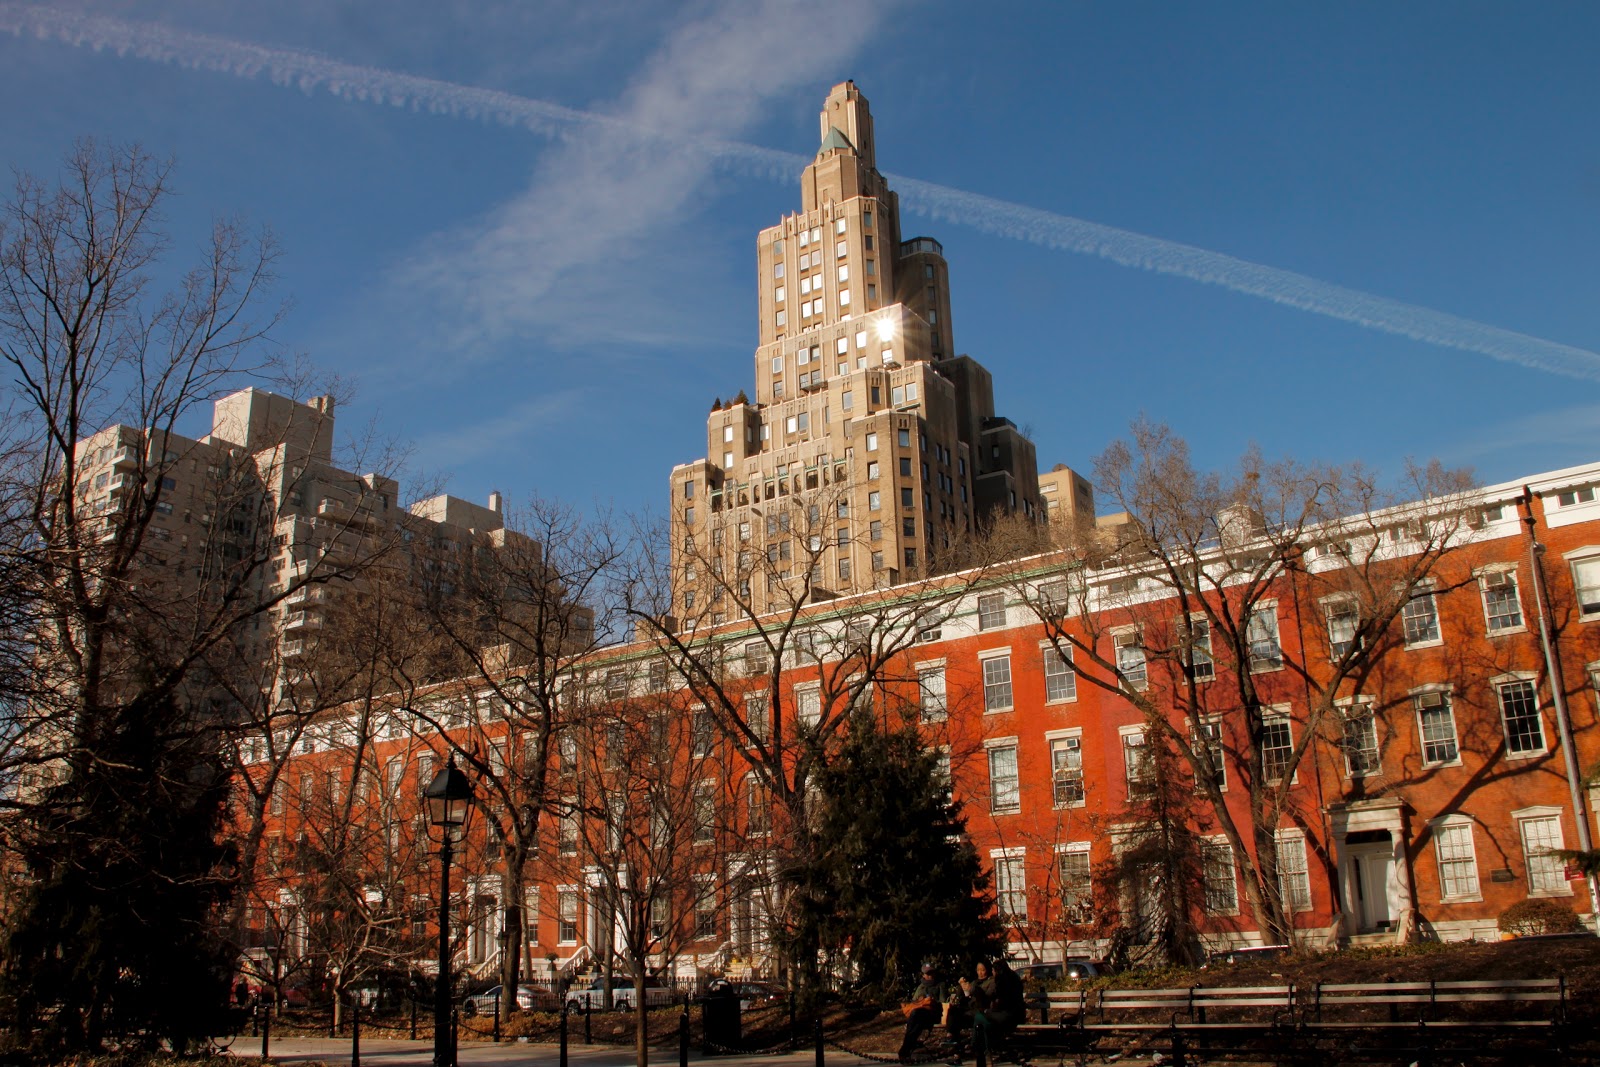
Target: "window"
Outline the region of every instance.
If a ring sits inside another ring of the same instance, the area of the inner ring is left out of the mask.
[[[876,480],[880,478],[880,466],[878,462],[872,461],[867,464],[867,472],[866,476],[868,480]]]
[[[1580,503],[1592,503],[1595,498],[1595,492],[1593,486],[1588,486],[1562,492],[1557,495],[1557,502],[1559,507],[1570,507]]]
[[[558,941],[564,944],[575,943],[578,939],[579,900],[577,889],[563,886],[557,890],[558,906]]]
[[[1202,843],[1203,887],[1206,913],[1214,915],[1228,915],[1238,913],[1238,885],[1232,845],[1224,839],[1209,839]]]
[[[1482,572],[1480,579],[1487,629],[1491,635],[1520,629],[1523,625],[1516,573],[1511,569],[1499,569]]]
[[[1136,690],[1143,690],[1147,683],[1147,666],[1145,649],[1142,644],[1142,635],[1136,628],[1113,634],[1117,670],[1126,684]]]
[[[705,709],[696,709],[691,717],[690,736],[691,758],[700,759],[708,758],[712,753],[713,747],[714,725],[710,712]]]
[[[1507,743],[1507,756],[1512,757],[1538,755],[1546,751],[1546,746],[1537,692],[1533,682],[1524,678],[1498,684],[1497,692]]]
[[[900,447],[908,449],[911,445],[911,437],[910,430],[902,428],[897,431],[897,442]]]
[[[1342,660],[1356,644],[1359,621],[1358,603],[1352,598],[1340,597],[1325,601],[1323,605],[1331,654],[1335,660]]]
[[[878,435],[874,432],[866,434],[865,443],[865,451],[872,452],[877,450],[878,446]]]
[[[851,300],[851,292],[849,288],[843,288],[839,290],[838,299],[840,307],[849,307]]]
[[[1345,758],[1348,776],[1354,778],[1381,773],[1381,759],[1372,704],[1361,702],[1343,707],[1343,732],[1341,743]]]
[[[1572,561],[1571,566],[1575,591],[1581,614],[1586,617],[1600,615],[1600,557],[1591,557]]]
[[[1195,681],[1207,681],[1215,678],[1215,669],[1208,618],[1202,615],[1191,615],[1188,619],[1188,650],[1185,663],[1191,676]]]
[[[1017,750],[1014,744],[993,744],[988,750],[990,785],[990,811],[996,813],[1017,812],[1020,807],[1020,794],[1017,761]]]
[[[1041,584],[1038,589],[1038,603],[1041,616],[1046,619],[1055,619],[1066,615],[1070,609],[1070,586],[1067,580],[1059,580]]]
[[[1217,720],[1208,720],[1196,723],[1193,734],[1193,742],[1196,756],[1200,757],[1203,770],[1208,770],[1213,780],[1219,789],[1226,789],[1226,765],[1221,722]]]
[[[1282,657],[1278,634],[1278,625],[1275,606],[1261,606],[1252,611],[1247,626],[1247,636],[1250,671],[1260,671],[1277,669],[1282,666]]]
[[[1294,746],[1291,721],[1286,717],[1265,715],[1262,720],[1261,749],[1263,774],[1269,782],[1276,782],[1282,779],[1293,755]]]
[[[1571,892],[1565,879],[1563,861],[1553,853],[1564,848],[1559,814],[1542,815],[1519,819],[1527,877],[1527,891],[1529,895],[1565,895]]]
[[[709,843],[714,840],[715,823],[715,795],[716,783],[706,781],[696,782],[693,798],[693,820],[692,839],[697,844]]]
[[[943,666],[918,668],[919,702],[922,722],[944,721],[947,713],[945,670]]]
[[[745,724],[752,738],[765,743],[770,737],[770,723],[768,695],[761,692],[751,692],[744,695]]]
[[[1057,806],[1076,805],[1084,802],[1085,796],[1080,736],[1057,737],[1050,741],[1052,769],[1054,802]]]
[[[841,393],[841,409],[847,412],[853,410],[853,390],[846,390]]]
[[[993,854],[997,907],[1003,922],[1027,922],[1027,899],[1025,879],[1025,857],[1021,850],[1008,850]]]
[[[1006,624],[1006,601],[1004,592],[980,596],[977,601],[979,630],[985,630],[1003,628]]]
[[[869,511],[877,511],[881,510],[881,493],[875,490],[868,493],[868,505]]]
[[[1128,797],[1130,801],[1151,795],[1154,789],[1153,766],[1149,747],[1143,730],[1133,729],[1122,733],[1122,741]]]
[[[1457,736],[1450,698],[1447,692],[1435,690],[1417,694],[1412,698],[1417,712],[1423,747],[1423,765],[1433,765],[1455,761],[1458,757]]]
[[[873,520],[869,522],[869,540],[875,542],[882,540],[882,522],[879,520]]]
[[[1059,651],[1053,647],[1046,647],[1043,652],[1046,698],[1046,702],[1059,702],[1076,700],[1075,672],[1072,664],[1070,647],[1064,651]]]
[[[1439,621],[1433,590],[1428,586],[1414,591],[1402,610],[1402,619],[1404,642],[1409,647],[1437,643],[1440,639]]]
[[[567,806],[561,813],[558,824],[558,855],[572,856],[577,854],[579,832],[578,815],[576,811]]]
[[[1010,710],[1012,705],[1012,691],[1010,661],[1009,654],[990,656],[982,661],[984,689],[985,712],[991,712]]]
[[[803,726],[815,728],[820,721],[822,712],[821,707],[821,696],[819,688],[811,688],[796,690],[796,720]]]
[[[1311,909],[1311,898],[1305,839],[1299,832],[1279,830],[1276,835],[1278,854],[1278,875],[1280,891],[1286,911],[1303,911]]]
[[[697,876],[694,906],[694,938],[702,941],[716,938],[718,934],[717,914],[713,876]]]
[[[1442,900],[1481,899],[1480,885],[1470,822],[1463,821],[1437,825],[1434,829],[1434,843]]]
[[[1090,858],[1090,846],[1088,841],[1066,845],[1058,855],[1064,921],[1078,926],[1094,919],[1092,873]]]
[[[748,832],[754,835],[763,835],[771,832],[771,796],[765,784],[752,774],[746,779],[747,819]]]

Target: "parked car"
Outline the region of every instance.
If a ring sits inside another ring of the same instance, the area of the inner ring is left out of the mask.
[[[766,982],[722,979],[715,979],[707,986],[707,993],[711,995],[720,995],[731,993],[739,997],[741,1010],[749,1010],[753,1008],[784,1002],[788,997],[788,991]]]
[[[1270,960],[1289,954],[1292,950],[1290,945],[1273,945],[1241,947],[1222,950],[1211,954],[1206,964],[1217,963],[1235,964],[1255,960]]]
[[[566,995],[566,1007],[573,1012],[605,1010],[605,976],[595,976],[587,985],[573,987]],[[635,1004],[632,980],[619,975],[613,983],[611,996],[612,1006],[615,1010],[633,1010]],[[658,979],[647,977],[645,987],[645,1005],[651,1008],[669,1006],[673,999],[673,992]]]
[[[491,1015],[495,1013],[497,1002],[502,1013],[506,1010],[503,985],[496,985],[480,993],[467,996],[462,1005],[463,1014],[470,1017],[479,1014]],[[548,993],[532,985],[524,984],[519,986],[517,1000],[518,1010],[529,1011],[552,1008],[552,998]]]

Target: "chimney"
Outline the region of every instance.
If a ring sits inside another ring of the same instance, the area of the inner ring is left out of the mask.
[[[498,515],[502,515],[503,505],[502,495],[498,490],[489,492],[488,505],[489,510]]]

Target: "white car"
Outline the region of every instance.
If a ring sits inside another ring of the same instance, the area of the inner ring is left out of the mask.
[[[605,976],[596,976],[585,986],[571,988],[566,995],[566,1007],[573,1012],[605,1010]],[[612,984],[612,1007],[618,1011],[633,1010],[635,1002],[632,980],[619,975]],[[673,999],[673,991],[654,978],[647,978],[645,988],[646,1006],[652,1008],[669,1006]]]
[[[496,1012],[497,1001],[500,1006],[499,1010],[504,1014],[503,986],[497,985],[482,993],[471,995],[465,998],[462,1007],[462,1014],[471,1017],[479,1014],[492,1015]],[[533,985],[520,985],[518,993],[518,1010],[529,1011],[535,1010],[539,991]]]

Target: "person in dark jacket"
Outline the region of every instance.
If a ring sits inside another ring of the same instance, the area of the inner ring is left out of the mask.
[[[1021,979],[1002,957],[991,966],[981,962],[976,966],[977,980],[972,982],[962,979],[962,989],[973,1001],[974,1050],[981,1049],[988,1058],[1024,1018],[1025,1006],[1025,990]]]
[[[921,980],[912,993],[909,1001],[901,1007],[907,1019],[904,1037],[898,1053],[901,1062],[908,1062],[916,1051],[924,1033],[944,1024],[954,1040],[957,1032],[950,1028],[957,1024],[950,1017],[949,995],[943,982],[938,979],[934,965],[926,962],[921,969]]]

